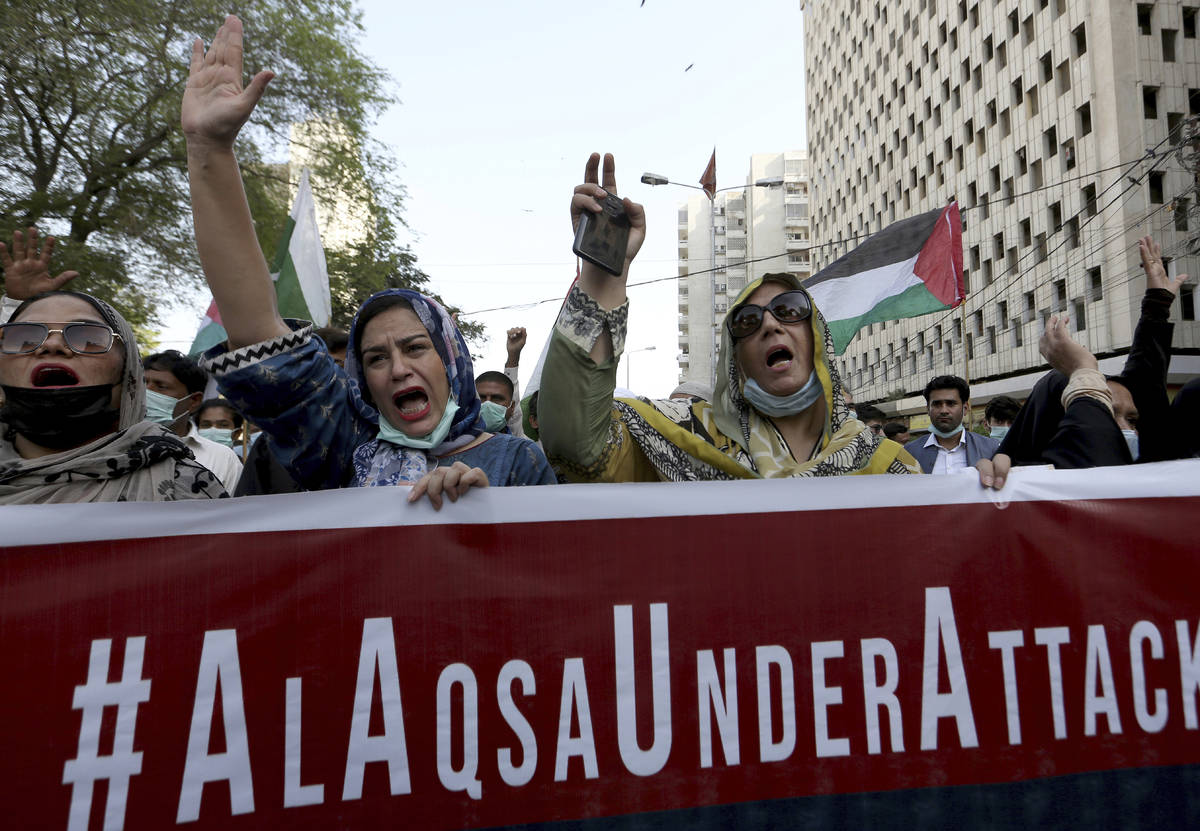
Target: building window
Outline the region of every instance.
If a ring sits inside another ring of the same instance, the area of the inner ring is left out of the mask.
[[[1088,297],[1089,301],[1098,301],[1103,299],[1103,285],[1101,268],[1098,266],[1087,270],[1088,280]]]
[[[1158,87],[1146,86],[1143,90],[1143,101],[1144,119],[1151,120],[1158,118]]]
[[[1161,31],[1163,62],[1176,62],[1176,50],[1175,50],[1177,31],[1165,29]]]
[[[1097,192],[1094,184],[1090,184],[1081,189],[1081,194],[1083,198],[1085,211],[1089,217],[1097,215]]]
[[[1180,298],[1181,318],[1186,321],[1193,321],[1196,319],[1195,310],[1195,285],[1184,283],[1180,289]]]
[[[1085,103],[1076,110],[1077,120],[1077,131],[1080,136],[1088,135],[1092,130],[1091,112],[1090,103]]]
[[[1188,215],[1190,207],[1190,200],[1182,197],[1175,200],[1173,212],[1174,214],[1174,226],[1177,231],[1188,231]]]
[[[1078,58],[1087,52],[1087,42],[1085,24],[1080,24],[1077,28],[1072,31],[1074,50],[1074,56]]]
[[[1152,18],[1153,4],[1136,4],[1136,10],[1137,26],[1141,35],[1152,35]]]
[[[1184,38],[1192,39],[1196,38],[1197,26],[1197,8],[1184,6],[1182,10],[1183,34]]]
[[[1077,333],[1086,329],[1086,308],[1084,303],[1080,300],[1076,300],[1072,302],[1074,321],[1074,329]]]
[[[1164,174],[1160,172],[1151,172],[1148,177],[1149,193],[1149,199],[1152,204],[1163,204],[1165,200],[1164,197]]]

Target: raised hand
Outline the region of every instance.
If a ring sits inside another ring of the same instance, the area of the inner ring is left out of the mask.
[[[0,264],[3,268],[5,277],[5,293],[10,299],[22,301],[41,293],[58,290],[78,276],[78,272],[73,270],[64,271],[57,276],[50,276],[49,265],[56,240],[55,236],[47,236],[39,253],[38,246],[38,230],[31,226],[28,230],[28,238],[19,230],[14,231],[11,253],[4,243],[0,241]]]
[[[1138,245],[1141,263],[1147,277],[1147,288],[1161,288],[1170,291],[1174,296],[1178,296],[1181,286],[1188,278],[1187,274],[1179,275],[1173,279],[1168,277],[1161,255],[1161,246],[1150,236],[1145,236],[1139,240]]]
[[[505,366],[518,366],[518,361],[521,353],[526,343],[527,335],[525,327],[514,327],[507,330],[506,337],[506,347],[509,361]]]
[[[193,42],[189,77],[183,98],[181,117],[182,128],[190,144],[205,143],[220,147],[232,147],[237,135],[259,101],[274,73],[267,71],[259,72],[244,89],[242,84],[243,62],[243,33],[241,21],[233,15],[228,15],[206,53],[199,37]]]
[[[1046,329],[1039,341],[1039,350],[1051,367],[1069,377],[1076,369],[1084,368],[1099,369],[1097,360],[1087,348],[1072,340],[1069,331],[1069,315],[1051,315],[1047,323]]]
[[[574,189],[570,210],[573,230],[577,228],[581,214],[586,211],[599,214],[602,210],[601,200],[605,198],[607,192],[616,195],[617,189],[614,157],[610,154],[604,154],[602,171],[600,154],[592,153],[585,167],[584,183]],[[644,207],[625,197],[622,201],[630,223],[630,231],[626,249],[624,274],[621,279],[627,279],[629,266],[644,242],[646,230],[646,220]],[[581,275],[591,275],[601,280],[602,270],[588,262],[583,262]],[[610,274],[607,279],[613,280]]]

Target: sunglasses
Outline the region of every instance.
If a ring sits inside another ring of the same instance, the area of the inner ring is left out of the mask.
[[[88,355],[106,354],[111,348],[114,340],[121,337],[104,324],[80,322],[66,324],[59,328],[51,328],[44,323],[18,322],[0,325],[0,353],[15,355],[33,353],[43,345],[52,333],[59,333],[68,347],[77,354]]]
[[[780,323],[790,325],[797,324],[809,319],[812,312],[811,302],[807,294],[800,290],[785,291],[776,296],[765,306],[747,303],[736,308],[729,316],[726,324],[731,336],[736,340],[752,335],[761,328],[767,311]]]

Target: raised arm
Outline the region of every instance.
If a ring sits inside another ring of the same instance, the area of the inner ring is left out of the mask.
[[[206,53],[199,38],[193,43],[189,78],[183,98],[181,120],[186,142],[194,225],[201,263],[233,349],[268,340],[289,331],[279,315],[268,267],[258,243],[238,166],[233,150],[234,141],[273,77],[273,72],[259,72],[244,89],[242,85],[243,58],[242,23],[230,14],[220,28]]]
[[[645,212],[641,205],[625,197],[623,203],[630,222],[630,230],[622,275],[616,277],[587,261],[582,262],[578,286],[606,312],[625,304],[629,267],[644,241],[646,230]],[[577,228],[583,212],[601,213],[601,203],[607,192],[617,195],[617,190],[614,157],[610,154],[604,154],[602,171],[600,154],[592,153],[585,167],[585,182],[575,188],[571,203],[571,216],[573,229]],[[606,332],[598,338],[589,356],[599,364],[613,357],[613,342]]]

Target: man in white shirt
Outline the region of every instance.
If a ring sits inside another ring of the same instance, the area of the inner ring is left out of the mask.
[[[235,452],[230,448],[201,436],[191,418],[201,405],[208,377],[193,359],[175,350],[169,350],[143,358],[143,364],[146,387],[147,419],[158,423],[179,437],[193,454],[199,463],[210,470],[221,482],[227,492],[232,494],[242,472],[242,465]]]
[[[924,391],[930,422],[929,437],[913,439],[904,446],[919,463],[924,473],[941,474],[955,473],[974,466],[979,459],[991,459],[999,446],[999,441],[967,430],[963,421],[969,401],[969,387],[966,381],[958,376],[947,375],[931,378]]]

